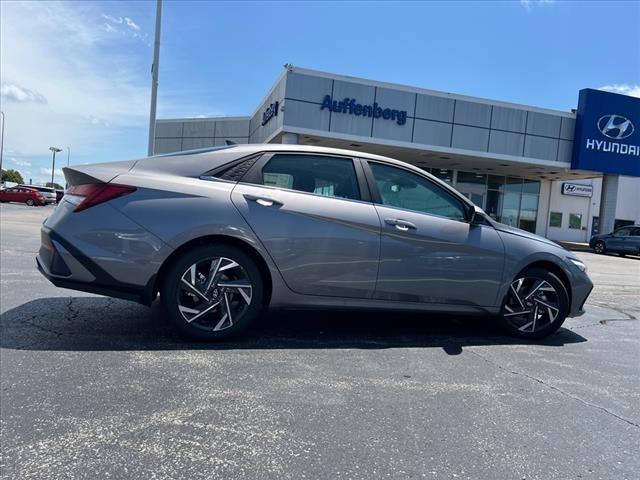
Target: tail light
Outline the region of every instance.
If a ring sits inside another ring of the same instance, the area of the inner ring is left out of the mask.
[[[81,200],[77,205],[73,212],[78,212],[119,197],[135,192],[136,188],[131,186],[107,183],[99,184],[86,184],[69,187],[64,194]]]

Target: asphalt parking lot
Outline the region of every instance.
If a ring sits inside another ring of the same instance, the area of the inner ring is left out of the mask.
[[[596,285],[583,317],[568,320],[558,333],[542,342],[525,342],[505,337],[486,319],[446,317],[425,319],[424,315],[317,312],[273,312],[246,338],[215,345],[189,343],[178,337],[156,304],[151,310],[133,303],[59,289],[48,283],[36,270],[34,257],[39,247],[39,225],[53,207],[0,206],[0,284],[1,476],[7,478],[303,478],[638,479],[640,468],[640,259],[580,253]]]

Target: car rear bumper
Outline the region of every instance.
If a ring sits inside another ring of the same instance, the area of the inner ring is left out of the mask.
[[[152,303],[151,281],[148,288],[121,282],[114,278],[89,258],[52,230],[44,226],[41,230],[42,245],[36,258],[37,268],[51,283],[58,287],[81,291],[129,300],[148,305]]]

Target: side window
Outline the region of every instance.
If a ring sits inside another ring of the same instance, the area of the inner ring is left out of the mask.
[[[295,190],[324,196],[351,199],[360,199],[355,170],[352,159],[311,155],[275,154],[262,169],[262,181],[264,185]]]
[[[631,229],[629,228],[622,228],[615,231],[614,236],[619,237],[629,236],[631,232]]]
[[[418,211],[458,220],[465,220],[465,210],[462,203],[443,189],[430,181],[403,169],[377,163],[369,162],[370,166],[384,205]]]

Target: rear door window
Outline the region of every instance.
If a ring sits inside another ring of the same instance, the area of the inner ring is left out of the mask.
[[[289,189],[323,196],[357,200],[361,199],[353,159],[316,155],[280,154],[276,154],[262,167],[261,180],[263,185],[278,188]]]

